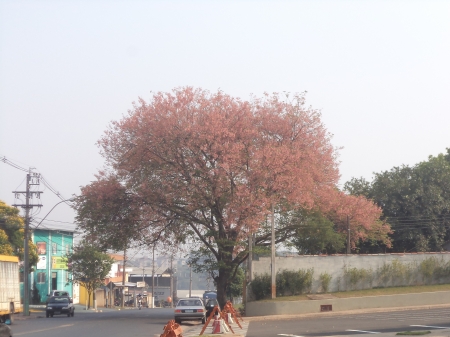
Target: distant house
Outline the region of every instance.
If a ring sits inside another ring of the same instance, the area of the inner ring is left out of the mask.
[[[119,292],[116,287],[111,287],[110,285],[116,284],[118,285],[122,283],[123,277],[123,263],[124,257],[120,254],[107,254],[114,259],[114,263],[112,264],[111,269],[104,281],[104,286],[100,288],[96,289],[96,299],[98,307],[109,306],[111,302],[112,304],[116,298],[117,300]],[[88,295],[86,289],[80,284],[80,296],[79,303],[86,305],[88,301]],[[131,271],[131,268],[125,268],[125,279],[127,279],[127,275],[126,273]],[[93,294],[91,294],[90,302],[91,306],[94,306],[93,299]],[[112,293],[109,292],[113,289]]]
[[[55,290],[66,290],[73,297],[74,303],[78,303],[78,293],[74,289],[71,280],[71,275],[68,270],[67,262],[64,257],[73,250],[73,231],[64,230],[40,229],[35,229],[32,234],[32,240],[37,247],[39,260],[36,266],[34,266],[34,272],[31,273],[31,296],[38,293],[41,302],[45,302],[50,291]],[[23,293],[23,284],[22,286],[22,295]]]

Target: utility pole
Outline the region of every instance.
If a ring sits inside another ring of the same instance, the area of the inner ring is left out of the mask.
[[[23,315],[25,316],[29,316],[30,285],[29,274],[29,236],[30,214],[30,209],[34,207],[42,207],[42,204],[30,204],[30,199],[32,199],[35,195],[37,199],[41,199],[40,198],[41,191],[30,191],[30,186],[40,184],[40,174],[36,173],[31,173],[31,168],[26,177],[26,191],[13,191],[18,199],[19,194],[25,195],[25,204],[14,204],[13,207],[20,207],[25,208],[25,217],[24,240],[24,265],[23,269],[24,275],[24,295],[23,304],[24,302]]]
[[[351,248],[350,243],[351,245],[351,241],[350,228],[349,217],[347,214],[347,232],[348,230],[347,237],[347,255],[351,254]]]
[[[272,236],[271,243],[271,297],[272,299],[276,298],[276,278],[275,259],[276,255],[275,248],[275,234],[274,213],[274,205],[272,204],[271,225],[271,238]]]
[[[248,282],[250,282],[252,281],[252,268],[253,250],[253,234],[250,232],[248,239],[249,250],[248,259],[248,278],[247,276]]]
[[[153,244],[152,259],[152,301],[151,308],[154,308],[154,284],[155,264],[155,247]]]
[[[189,297],[193,296],[192,295],[192,266],[188,266],[190,267],[190,276],[189,291]]]
[[[170,303],[170,307],[173,308],[173,253],[171,256],[170,262],[171,260],[170,275],[170,296],[172,299]]]
[[[124,308],[125,300],[125,275],[126,257],[126,249],[124,249],[124,258],[123,262],[122,277],[122,300],[121,307]]]

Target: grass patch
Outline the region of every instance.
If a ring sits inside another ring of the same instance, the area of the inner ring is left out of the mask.
[[[404,332],[400,332],[395,335],[423,335],[431,333],[430,331],[406,331]]]
[[[438,285],[407,286],[386,288],[380,288],[360,290],[352,291],[340,292],[328,293],[338,298],[345,298],[358,297],[373,296],[392,295],[401,294],[416,293],[431,292],[446,291],[450,291],[450,284],[442,284]],[[263,301],[295,301],[310,300],[305,293],[301,295],[293,296],[284,296],[278,297],[274,299],[266,299]]]

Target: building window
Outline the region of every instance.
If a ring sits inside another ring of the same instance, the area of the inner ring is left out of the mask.
[[[20,271],[19,276],[19,282],[23,283],[24,281],[24,272],[22,271]]]
[[[66,248],[65,246],[66,250],[66,255],[69,255],[70,253],[70,244],[66,244]]]
[[[46,281],[46,273],[44,272],[38,272],[37,275],[37,283],[45,283]]]
[[[45,255],[46,253],[46,242],[38,242],[36,243],[37,249],[37,251],[39,255]]]
[[[57,244],[56,243],[52,243],[52,254],[57,254]]]

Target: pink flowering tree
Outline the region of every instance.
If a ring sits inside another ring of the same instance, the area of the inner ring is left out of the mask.
[[[196,240],[213,261],[219,302],[225,304],[225,292],[238,267],[247,257],[247,239],[249,234],[258,232],[273,207],[283,204],[305,209],[322,208],[330,212],[334,206],[339,207],[334,214],[340,219],[341,213],[354,208],[346,203],[347,197],[329,191],[334,189],[339,178],[335,148],[331,145],[330,136],[321,121],[319,112],[305,106],[303,94],[282,98],[276,94],[245,101],[220,92],[214,93],[188,87],[176,89],[169,93],[156,93],[149,103],[142,100],[119,121],[113,122],[99,143],[108,168],[97,181],[83,188],[78,200],[79,220],[86,232],[95,232],[96,222],[102,219],[102,214],[122,214],[127,221],[115,222],[117,233],[122,226],[132,227],[133,223],[145,237],[144,241],[153,243],[157,241],[167,247],[180,244],[189,239]],[[103,207],[101,202],[96,206],[90,195],[102,200],[104,193],[108,194],[111,180],[129,201],[122,210],[121,203],[107,203],[118,207]],[[366,200],[360,200],[374,217],[353,218],[355,224],[363,219],[362,231],[370,231],[370,226],[375,225],[378,208]],[[292,233],[290,226],[277,226],[277,237],[281,240]],[[92,221],[83,221],[90,217],[89,212],[82,212],[90,207],[98,208],[94,213],[100,216]]]

